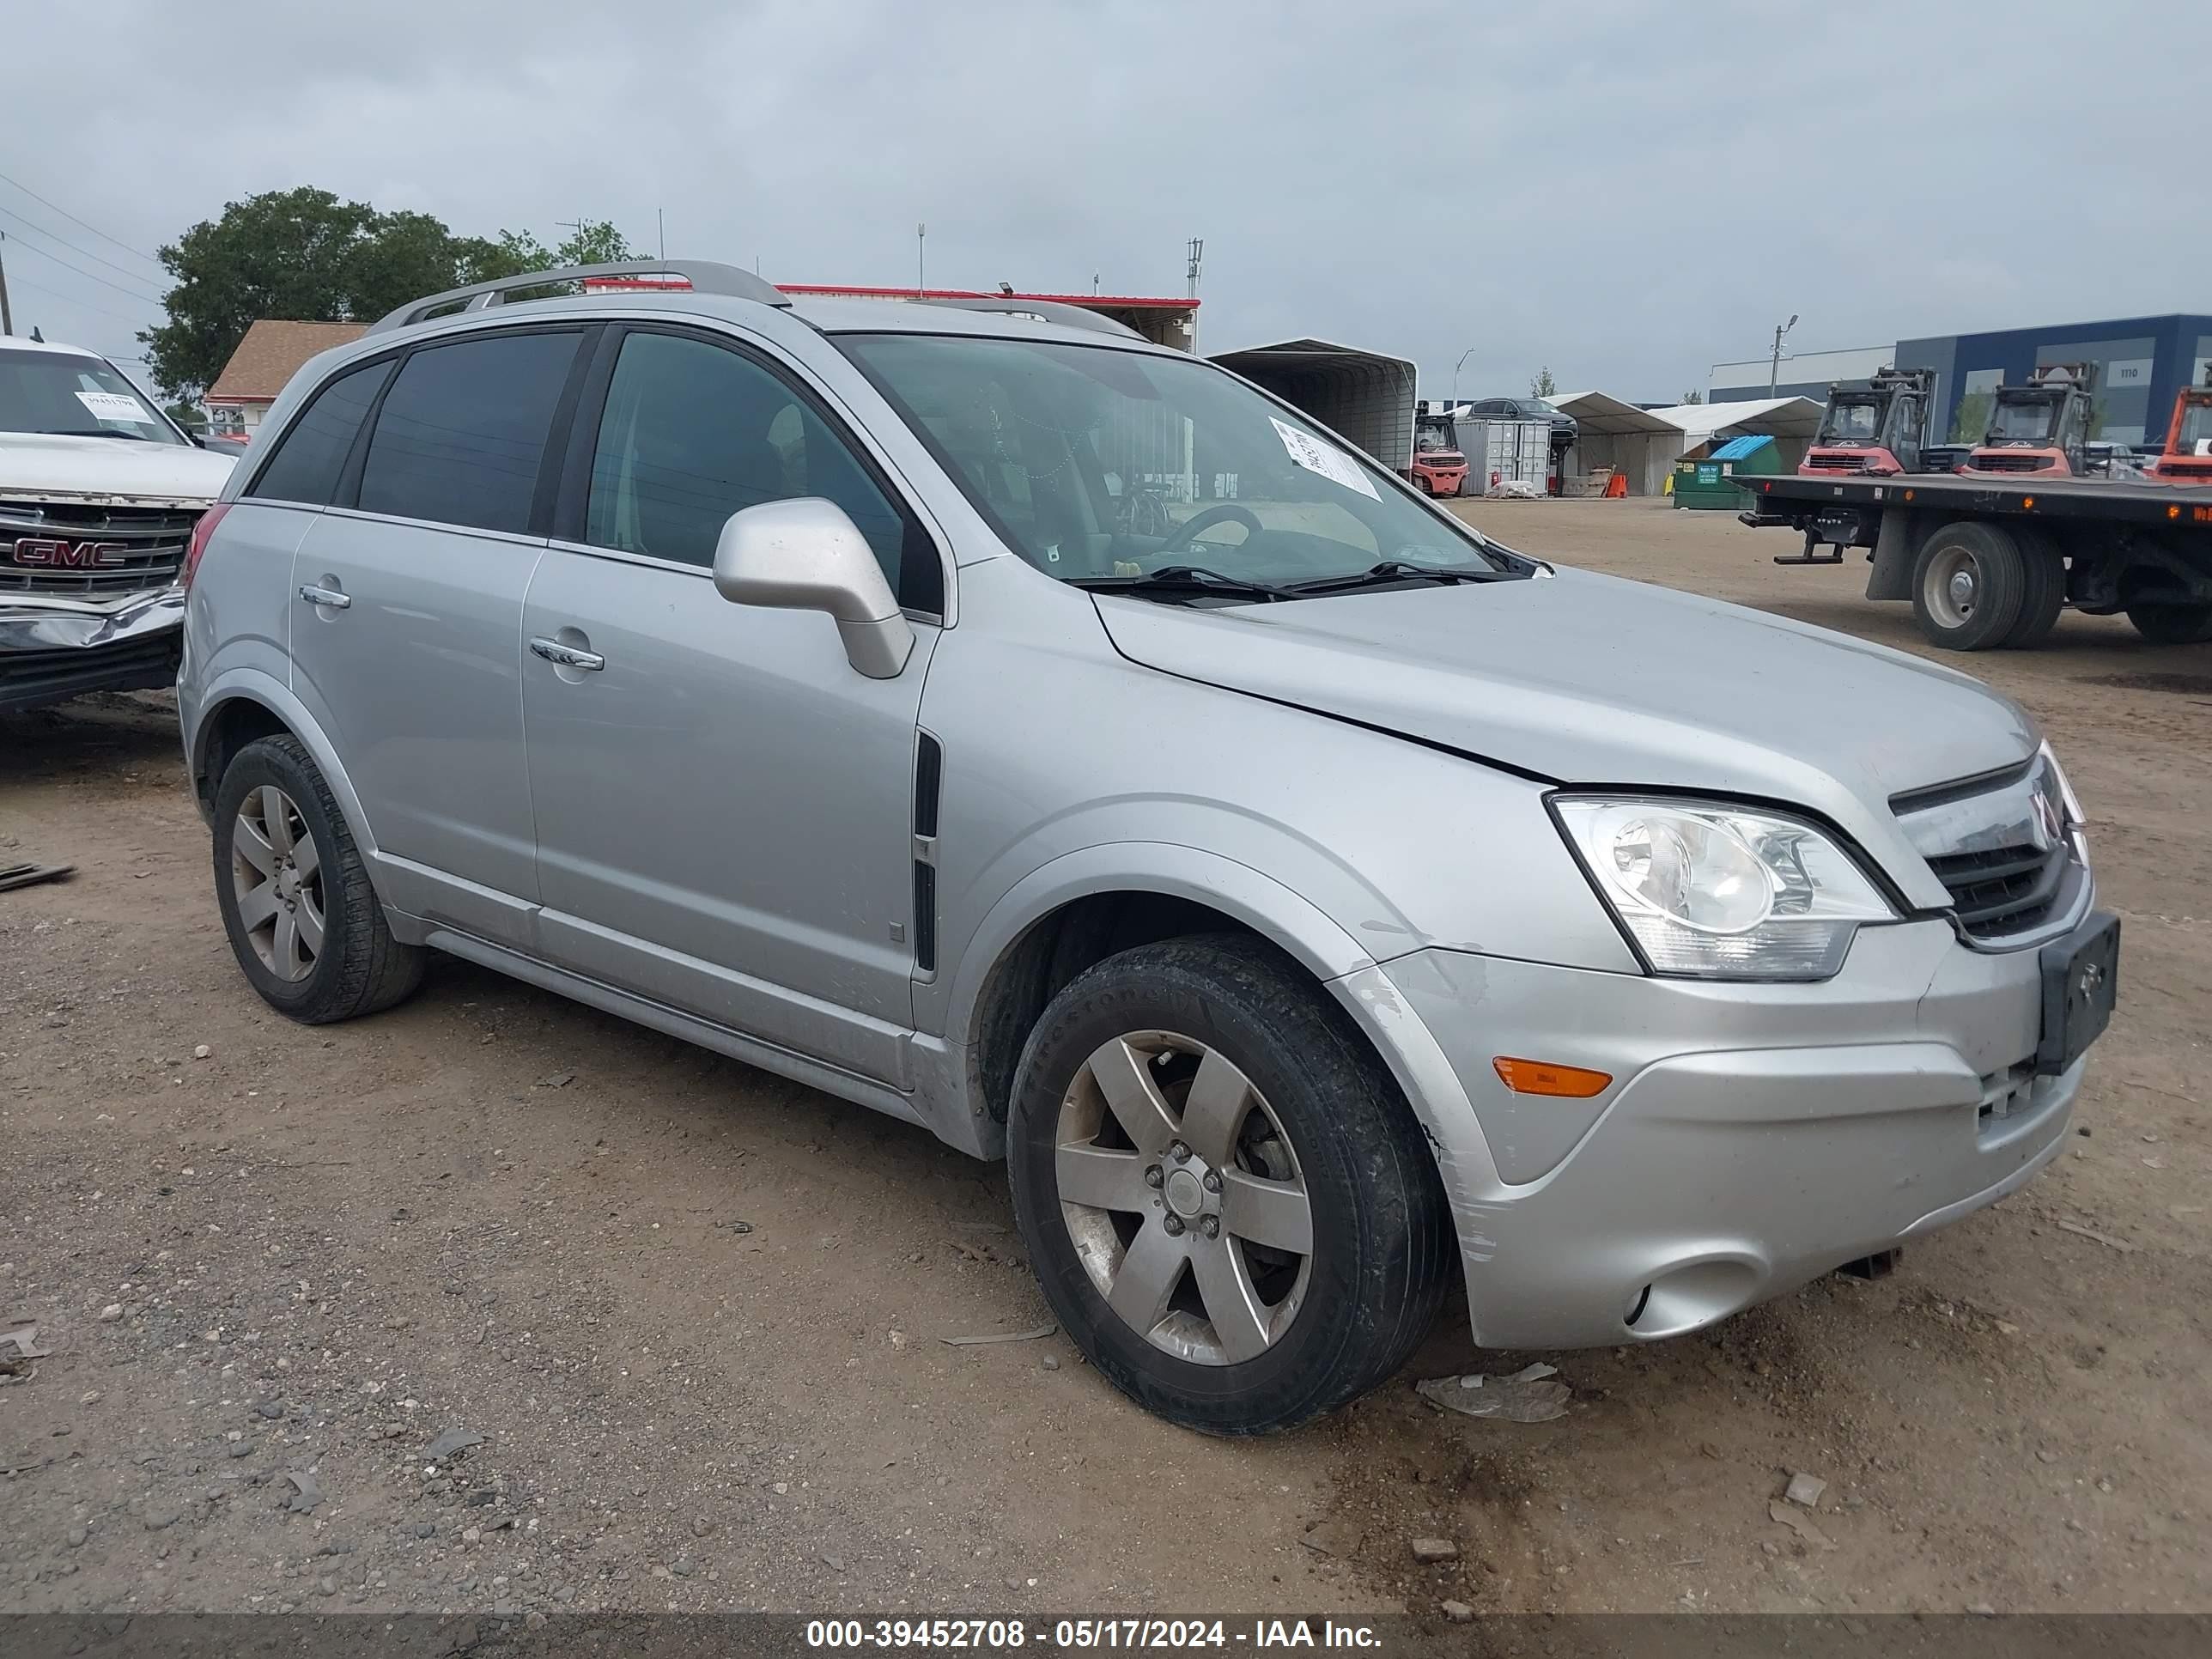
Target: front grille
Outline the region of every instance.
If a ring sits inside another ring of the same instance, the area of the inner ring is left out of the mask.
[[[1812,470],[1847,473],[1856,473],[1863,469],[1864,458],[1857,455],[1828,454],[1812,454],[1806,459],[1805,466]]]
[[[2034,472],[2045,469],[2050,464],[2047,455],[2033,452],[2008,453],[1996,452],[1979,453],[1969,464],[1978,471]]]
[[[2028,943],[2048,924],[2063,924],[2083,902],[2088,875],[2081,844],[2053,764],[2036,758],[1995,774],[1896,796],[1891,801],[1901,827],[1947,890],[1958,927],[1970,939],[1997,948]]]
[[[167,588],[175,582],[200,509],[26,501],[0,498],[0,595],[23,594],[100,602]],[[100,544],[101,563],[87,565],[73,562],[79,549]],[[52,544],[67,550],[58,556]]]
[[[2063,841],[2044,850],[2031,844],[1929,858],[1928,863],[1951,895],[1960,926],[1977,938],[1988,939],[2027,932],[2047,920],[2063,888],[2070,853]]]

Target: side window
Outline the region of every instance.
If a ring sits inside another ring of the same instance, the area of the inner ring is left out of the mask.
[[[324,386],[286,432],[246,494],[249,497],[324,506],[332,500],[339,477],[362,423],[392,366],[388,360],[351,369]]]
[[[593,458],[584,538],[590,544],[704,567],[711,564],[722,526],[732,513],[763,502],[807,496],[825,496],[844,509],[864,535],[902,603],[934,609],[934,600],[916,598],[915,570],[901,586],[909,522],[809,402],[770,370],[736,351],[690,337],[636,331],[625,338],[609,386]],[[913,562],[935,574],[935,559],[924,541]]]
[[[380,409],[364,463],[357,505],[365,511],[516,533],[526,532],[538,477],[556,406],[574,357],[580,334],[571,331],[483,336],[416,350],[404,361]]]

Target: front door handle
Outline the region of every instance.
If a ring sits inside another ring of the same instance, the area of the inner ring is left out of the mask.
[[[588,672],[598,672],[605,666],[605,658],[600,654],[566,645],[555,639],[541,636],[532,638],[528,642],[531,652],[557,666]]]
[[[298,591],[300,599],[313,605],[334,610],[341,610],[349,607],[352,602],[351,598],[341,591],[313,584],[301,586]]]

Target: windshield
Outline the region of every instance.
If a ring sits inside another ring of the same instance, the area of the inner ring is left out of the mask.
[[[2212,403],[2195,403],[2184,406],[2173,448],[2179,453],[2195,455],[2212,455]]]
[[[1407,485],[1222,370],[1194,359],[1057,343],[966,337],[842,335],[837,343],[867,373],[937,455],[971,501],[1029,563],[1061,580],[1139,577],[1193,564],[1237,580],[1273,584],[1356,575],[1386,560],[1441,568],[1511,568],[1507,560],[1486,558],[1481,538],[1425,507]]]
[[[1827,443],[1853,445],[1872,444],[1877,440],[1879,423],[1879,405],[1873,400],[1837,400],[1831,401],[1820,441]]]
[[[1433,422],[1425,419],[1417,425],[1414,441],[1416,455],[1448,454],[1456,455],[1460,453],[1456,448],[1454,432],[1449,423],[1442,422]]]
[[[0,432],[104,436],[179,444],[185,441],[124,376],[104,360],[73,353],[0,349]]]
[[[2053,425],[2055,403],[2039,400],[2031,402],[2000,402],[1994,410],[1988,441],[1992,444],[2012,443],[2043,444],[2048,441]]]

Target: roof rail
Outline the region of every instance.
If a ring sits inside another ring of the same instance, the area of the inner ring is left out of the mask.
[[[461,309],[475,311],[501,304],[507,293],[581,279],[672,274],[686,278],[693,293],[744,298],[781,307],[790,307],[792,300],[761,276],[737,267],[718,263],[682,259],[647,259],[567,267],[529,272],[459,287],[408,302],[383,316],[366,331],[371,335],[409,325],[459,301],[466,301]]]
[[[1126,336],[1141,340],[1145,338],[1138,331],[1088,307],[1060,301],[1034,300],[1013,296],[981,296],[971,298],[919,298],[917,303],[974,311],[1034,318],[1062,325]]]

